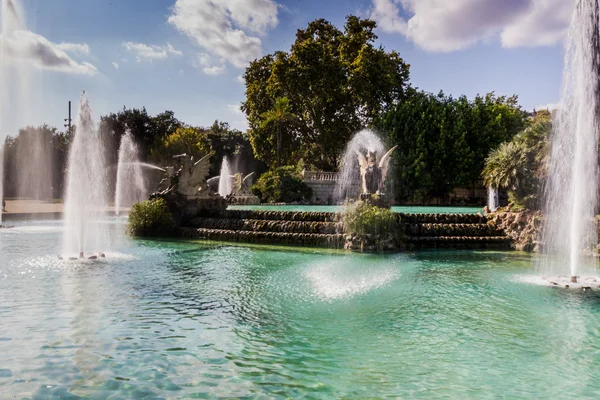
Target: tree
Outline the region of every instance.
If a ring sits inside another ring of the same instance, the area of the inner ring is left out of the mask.
[[[456,187],[472,187],[479,182],[485,158],[489,151],[517,134],[527,123],[526,113],[517,105],[516,97],[496,97],[493,93],[485,96],[478,96],[470,102],[464,95],[456,99],[441,92],[435,95],[410,89],[407,93],[406,100],[397,104],[375,121],[375,128],[387,134],[390,146],[399,145],[394,155],[393,179],[396,197],[403,200],[420,201],[429,198],[444,198]]]
[[[249,135],[256,157],[273,165],[273,127],[263,125],[265,113],[273,110],[273,99],[288,97],[289,113],[296,115],[296,123],[286,125],[286,148],[281,149],[288,165],[296,163],[301,159],[310,160],[311,166],[327,170],[337,169],[341,153],[352,134],[369,125],[377,115],[401,101],[404,97],[409,76],[409,67],[396,51],[386,52],[383,47],[375,47],[374,42],[378,37],[372,32],[377,25],[374,21],[348,16],[343,32],[324,19],[313,20],[306,28],[297,32],[296,39],[289,52],[277,52],[252,62],[244,74],[246,85],[246,100],[241,106],[249,121]]]
[[[496,149],[488,154],[482,174],[485,185],[508,190],[510,203],[514,206],[531,209],[538,209],[541,205],[540,198],[542,182],[546,176],[546,159],[549,147],[549,136],[552,129],[552,121],[550,113],[538,113],[532,119],[532,124],[509,141],[503,143]]]
[[[274,126],[276,131],[276,166],[280,168],[281,164],[282,131],[283,131],[286,125],[296,120],[296,116],[292,113],[290,111],[289,101],[287,97],[282,97],[275,100],[274,108],[262,114],[263,121],[260,128],[265,129]]]
[[[187,126],[182,126],[177,128],[174,132],[162,140],[162,149],[161,153],[164,159],[168,159],[172,156],[185,153],[194,157],[194,159],[198,160],[211,152],[210,142],[206,131],[198,128]]]

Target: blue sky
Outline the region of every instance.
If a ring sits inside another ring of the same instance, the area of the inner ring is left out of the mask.
[[[208,125],[218,118],[242,129],[246,126],[244,116],[236,109],[244,97],[244,87],[238,79],[249,59],[278,50],[288,50],[297,30],[316,18],[326,18],[341,28],[346,15],[353,14],[378,20],[379,43],[389,50],[397,50],[411,66],[411,84],[427,91],[470,96],[491,91],[505,95],[518,94],[522,105],[527,109],[558,102],[563,62],[563,41],[573,1],[569,0],[315,0],[99,0],[11,0],[20,3],[27,22],[26,29],[36,34],[34,39],[53,49],[64,64],[58,70],[28,61],[29,65],[35,65],[35,87],[30,95],[38,100],[28,113],[26,123],[60,125],[65,117],[67,100],[76,101],[82,89],[87,91],[96,116],[127,107],[146,107],[150,113],[172,109],[178,118],[190,124]]]

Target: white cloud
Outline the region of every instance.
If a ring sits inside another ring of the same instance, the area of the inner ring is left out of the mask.
[[[543,105],[533,108],[538,111],[541,110],[546,110],[553,111],[561,108],[561,104],[559,103],[552,103],[544,105]]]
[[[226,106],[233,114],[242,115],[244,115],[240,107],[242,107],[238,104],[230,104]]]
[[[463,49],[482,41],[499,36],[503,46],[508,48],[526,46],[554,45],[564,37],[575,0],[391,0],[373,0],[371,16],[383,31],[389,33],[400,33],[427,51],[448,52]],[[411,15],[406,20],[403,15]]]
[[[146,60],[152,61],[153,60],[160,60],[165,59],[170,55],[182,56],[182,52],[177,50],[168,42],[166,46],[148,45],[143,43],[127,42],[123,42],[122,45],[129,51],[133,53],[136,57],[137,63]]]
[[[57,45],[58,48],[66,52],[79,54],[84,55],[88,55],[90,54],[90,50],[88,45],[84,43],[85,44],[67,43],[61,43]]]
[[[238,77],[237,75],[236,81],[241,84],[245,84],[245,80],[243,76],[244,75],[239,75]]]
[[[80,52],[85,48],[89,52],[87,45],[82,45],[66,43],[58,44],[53,43],[44,37],[30,31],[20,30],[16,30],[4,37],[0,37],[0,40],[5,47],[6,53],[10,60],[20,62],[25,62],[39,69],[89,75],[95,75],[97,71],[96,67],[89,63],[85,62],[78,62],[74,60],[66,53],[65,49],[75,52]]]
[[[201,69],[205,74],[210,75],[218,75],[222,74],[226,71],[226,67],[224,64],[224,60],[221,60],[220,65],[215,65],[211,56],[205,53],[202,53],[198,55],[197,61],[193,65],[197,68]]]
[[[113,67],[118,70],[119,68],[119,64],[115,62],[112,62]]]
[[[190,38],[200,47],[206,50],[209,54],[225,60],[238,68],[244,68],[251,61],[262,56],[262,43],[260,38],[256,36],[264,35],[268,29],[275,27],[278,22],[278,5],[272,0],[232,0],[224,1],[202,0],[177,0],[167,21]]]

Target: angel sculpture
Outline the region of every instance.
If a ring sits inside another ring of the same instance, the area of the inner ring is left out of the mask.
[[[241,173],[235,173],[233,180],[232,190],[231,194],[234,196],[246,196],[250,195],[250,187],[252,183],[252,179],[255,172],[253,172],[243,177]]]
[[[398,146],[394,146],[381,158],[377,166],[377,158],[374,152],[369,151],[366,156],[356,150],[360,167],[362,190],[362,194],[380,194],[383,192],[389,166],[391,155]]]
[[[225,197],[230,195],[235,196],[246,196],[250,194],[250,188],[254,172],[253,172],[243,177],[241,173],[237,173],[233,175],[229,175],[222,177],[225,179],[229,179],[231,184],[231,192],[225,195]],[[218,191],[221,176],[216,176],[207,180],[207,183],[213,190]]]
[[[210,158],[213,154],[209,154],[195,162],[193,157],[186,154],[182,154],[173,157],[178,161],[174,167],[166,167],[166,176],[159,185],[159,189],[164,188],[165,182],[169,182],[169,187],[162,192],[169,192],[173,191],[188,197],[192,197],[210,194],[210,189],[207,184],[206,179],[210,165]]]

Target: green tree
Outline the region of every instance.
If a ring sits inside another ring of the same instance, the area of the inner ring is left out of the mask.
[[[276,133],[276,167],[281,167],[282,137],[282,133],[286,126],[296,120],[296,116],[292,113],[290,111],[289,101],[287,97],[283,97],[275,100],[275,103],[273,109],[266,112],[261,115],[263,119],[261,126],[262,129],[267,129],[274,126]]]
[[[540,197],[543,180],[546,176],[546,159],[549,147],[549,136],[552,129],[552,121],[550,113],[538,113],[532,119],[532,124],[509,141],[503,143],[497,148],[491,152],[485,161],[485,166],[482,173],[485,185],[508,190],[509,200],[513,206],[531,209],[539,209],[541,204]]]
[[[169,161],[172,156],[185,153],[197,159],[199,159],[207,154],[211,151],[211,145],[206,131],[200,128],[192,127],[186,126],[188,127],[180,126],[173,133],[165,137],[162,141],[162,146],[161,155],[165,161]]]
[[[246,85],[246,99],[242,106],[250,124],[249,137],[257,158],[273,165],[273,127],[263,125],[265,113],[273,110],[273,99],[286,97],[289,101],[289,113],[296,115],[296,122],[285,126],[288,151],[285,155],[287,164],[297,163],[301,158],[320,169],[331,170],[337,169],[342,151],[353,133],[370,124],[379,113],[386,110],[403,99],[406,91],[409,74],[409,67],[396,51],[386,52],[383,47],[375,47],[374,43],[377,38],[373,31],[376,26],[374,21],[348,16],[343,32],[324,19],[313,20],[305,29],[298,30],[295,41],[289,52],[277,52],[252,62],[244,74]]]
[[[495,148],[504,141],[511,138],[527,125],[527,117],[516,102],[516,97],[496,97],[493,93],[485,96],[478,96],[471,102],[464,95],[456,99],[441,92],[435,95],[410,89],[405,100],[397,104],[375,121],[375,127],[388,135],[389,145],[398,145],[398,149],[394,155],[393,181],[397,199],[419,201],[429,198],[444,198],[456,187],[472,187],[479,182],[485,158],[491,149]]]

